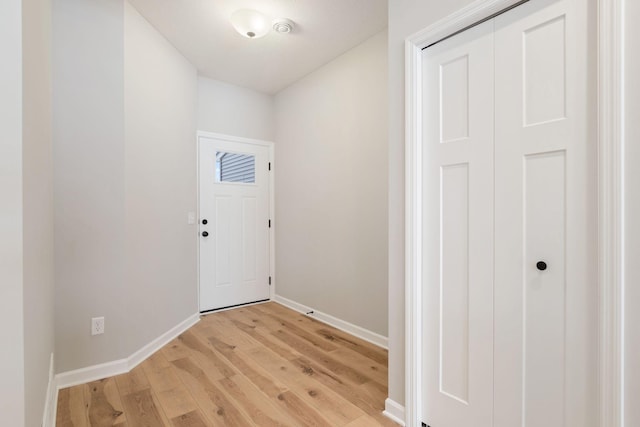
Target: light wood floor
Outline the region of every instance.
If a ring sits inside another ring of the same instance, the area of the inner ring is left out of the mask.
[[[397,426],[381,414],[387,394],[387,351],[275,303],[271,302],[203,316],[200,322],[164,347],[129,373],[61,390],[58,397],[57,427],[107,426],[150,427],[173,426],[344,426],[352,427]]]

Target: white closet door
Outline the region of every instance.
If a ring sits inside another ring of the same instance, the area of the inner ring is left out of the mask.
[[[423,293],[423,356],[423,412],[432,427],[488,426],[492,425],[493,385],[493,233],[493,99],[494,95],[493,26],[492,20],[424,50],[424,125],[423,159],[425,167],[423,173],[424,192]]]
[[[593,52],[588,52],[589,17],[595,16],[588,0],[535,0],[424,50],[423,58],[424,82],[423,173],[424,196],[423,215],[423,419],[432,427],[490,426],[501,427],[589,427],[597,425],[596,371],[597,367],[596,169],[593,74]]]
[[[576,0],[553,1],[535,0],[496,18],[495,48],[496,74],[495,111],[496,190],[495,287],[495,427],[587,427],[596,425],[596,305],[595,225],[596,203],[595,144],[588,126],[589,106],[596,102],[589,94],[595,93],[587,86],[589,65],[587,51],[587,2]]]

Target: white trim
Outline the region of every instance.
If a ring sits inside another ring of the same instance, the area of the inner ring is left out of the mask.
[[[598,250],[599,282],[599,425],[603,427],[623,427],[624,383],[623,315],[624,281],[623,269],[624,251],[623,166],[624,116],[624,0],[598,0],[598,182],[599,191]]]
[[[157,351],[164,346],[197,323],[200,319],[199,313],[195,313],[171,329],[143,347],[130,356],[127,360],[128,371],[130,371]]]
[[[394,401],[388,398],[385,401],[385,410],[383,411],[383,415],[402,426],[405,426],[405,407]]]
[[[275,258],[276,254],[275,249],[275,229],[276,225],[275,210],[275,160],[274,156],[275,144],[271,141],[241,137],[199,130],[196,134],[196,162],[197,184],[197,231],[196,235],[199,236],[200,201],[200,172],[199,168],[200,150],[200,139],[201,137],[236,143],[250,144],[267,147],[269,154],[269,162],[272,166],[269,172],[269,213],[271,221],[271,227],[269,231],[269,266],[271,279],[270,294],[270,299],[275,298],[276,286],[275,266],[276,264]],[[197,285],[198,307],[200,310],[200,267],[199,263],[200,257],[200,241],[198,238],[197,243]]]
[[[223,134],[211,132],[203,131],[197,131],[197,137],[198,141],[202,137],[231,142],[241,143],[271,147],[275,144],[270,141],[241,137]]]
[[[419,201],[422,193],[422,175],[418,160],[422,158],[422,145],[417,142],[422,140],[421,129],[416,121],[422,115],[419,95],[422,91],[420,51],[418,40],[414,41],[407,40],[405,46],[406,67],[405,88],[405,98],[406,123],[405,136],[406,140],[405,157],[405,285],[405,422],[408,427],[414,427],[421,417],[421,389],[420,385],[422,353],[420,343],[422,325],[420,313],[421,287],[416,284],[422,283],[420,264],[422,257],[420,240],[422,235],[422,205]]]
[[[273,300],[275,302],[313,318],[321,322],[350,334],[385,349],[388,349],[388,338],[366,329],[317,310],[313,308],[296,302],[278,295],[276,295]]]
[[[271,225],[269,237],[270,241],[270,274],[271,280],[270,295],[270,299],[275,298],[276,292],[276,244],[275,246],[276,238],[276,231],[277,223],[275,219],[275,158],[274,153],[275,145],[271,144],[269,148],[269,160],[271,165],[271,169],[269,172],[269,202],[270,206],[269,208],[271,221]]]
[[[598,222],[599,308],[599,427],[622,427],[623,401],[623,274],[623,174],[624,74],[624,29],[623,0],[598,0],[598,193],[599,218]],[[468,6],[406,39],[405,46],[405,94],[406,100],[405,157],[405,188],[406,192],[405,219],[405,302],[406,306],[405,331],[405,365],[406,427],[419,427],[421,400],[420,382],[421,374],[421,331],[420,304],[421,216],[421,116],[421,51],[424,47],[513,5],[520,0],[478,0]]]
[[[200,136],[206,136],[205,132],[197,131],[195,140],[196,148],[196,156],[195,160],[196,166],[196,224],[194,236],[196,247],[196,282],[197,308],[199,312],[201,310],[200,301],[200,224],[201,220],[200,209]]]
[[[60,373],[56,375],[56,385],[59,390],[65,388],[74,386],[125,373],[129,371],[128,366],[127,359],[125,358],[114,361],[108,362],[79,369]]]
[[[422,30],[406,38],[406,44],[416,47],[420,50],[438,41],[470,26],[482,20],[524,1],[522,0],[476,0],[476,1]]]
[[[180,323],[146,345],[127,358],[117,360],[101,364],[61,373],[56,375],[55,379],[56,385],[58,390],[64,388],[73,386],[129,372],[140,363],[157,351],[176,337],[197,323],[200,319],[200,313],[195,313]]]
[[[42,424],[43,427],[55,427],[55,423],[57,410],[57,389],[55,381],[54,353],[51,353],[50,357],[49,378],[46,393]]]

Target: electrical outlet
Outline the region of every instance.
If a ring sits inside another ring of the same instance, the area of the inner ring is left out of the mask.
[[[105,321],[104,317],[97,317],[91,319],[91,334],[94,335],[104,334],[105,325]]]

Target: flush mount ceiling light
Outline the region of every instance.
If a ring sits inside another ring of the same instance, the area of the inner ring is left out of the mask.
[[[294,28],[294,22],[285,18],[280,18],[273,20],[270,24],[270,18],[258,11],[250,9],[241,9],[231,13],[230,20],[234,28],[243,36],[249,38],[259,38],[264,36],[269,32],[271,28],[278,33],[283,34],[287,34],[292,32]]]
[[[255,10],[249,9],[240,9],[232,14],[230,18],[232,24],[239,33],[245,37],[250,38],[259,38],[264,36],[270,31],[269,19],[263,14]]]

